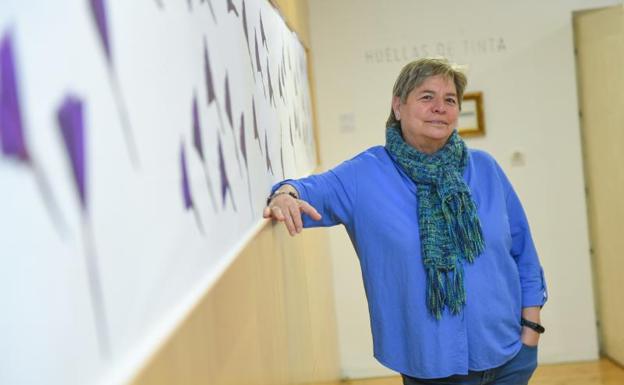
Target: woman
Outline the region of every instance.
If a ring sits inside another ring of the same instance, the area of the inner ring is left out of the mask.
[[[370,313],[375,357],[384,365],[402,374],[404,384],[479,384],[514,385],[527,384],[537,364],[537,343],[541,332],[540,309],[547,299],[542,271],[522,206],[505,174],[492,157],[483,151],[467,149],[456,130],[466,79],[464,74],[445,60],[425,58],[409,63],[402,70],[394,86],[390,115],[386,125],[386,145],[371,148],[327,172],[297,180],[285,180],[274,187],[263,216],[284,222],[291,236],[301,232],[303,227],[345,225],[360,260]]]

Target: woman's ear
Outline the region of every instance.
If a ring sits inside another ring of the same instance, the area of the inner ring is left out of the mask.
[[[392,103],[392,109],[396,120],[400,120],[400,116],[399,107],[401,103],[400,97],[396,96],[393,96]]]

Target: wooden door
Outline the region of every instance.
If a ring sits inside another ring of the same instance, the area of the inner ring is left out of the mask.
[[[574,16],[576,55],[584,162],[593,269],[601,352],[624,366],[624,8],[619,6],[577,13]]]

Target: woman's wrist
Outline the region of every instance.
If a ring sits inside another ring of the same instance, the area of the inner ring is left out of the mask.
[[[280,195],[288,195],[295,199],[299,199],[299,196],[297,191],[294,187],[287,184],[285,184],[278,189],[272,194],[267,198],[267,201],[266,205],[269,206],[272,200],[276,197]]]

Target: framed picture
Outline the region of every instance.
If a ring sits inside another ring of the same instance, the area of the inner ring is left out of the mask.
[[[464,94],[462,104],[462,109],[458,121],[458,133],[463,137],[468,137],[481,136],[485,135],[484,115],[483,111],[482,94],[481,92],[472,92]]]

